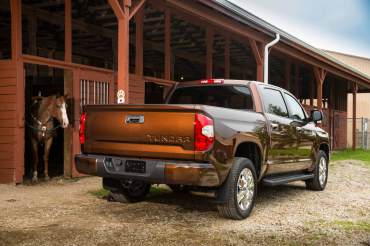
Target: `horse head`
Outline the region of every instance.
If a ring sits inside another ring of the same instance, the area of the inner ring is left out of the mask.
[[[55,97],[54,106],[52,112],[51,111],[52,117],[53,117],[57,119],[62,127],[63,128],[64,128],[68,127],[69,123],[69,119],[68,118],[66,109],[67,107],[66,101],[67,97],[67,95],[63,95],[65,96],[57,96]]]

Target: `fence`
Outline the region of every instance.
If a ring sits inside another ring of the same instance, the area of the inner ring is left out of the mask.
[[[370,133],[369,126],[370,120],[367,118],[356,118],[354,122],[352,118],[348,118],[347,120],[348,122],[347,127],[347,147],[352,147],[352,131],[353,123],[357,124],[356,125],[356,144],[357,148],[370,149]]]

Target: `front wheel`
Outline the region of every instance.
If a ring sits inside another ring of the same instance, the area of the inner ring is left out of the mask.
[[[255,201],[257,193],[257,177],[254,165],[253,165],[252,161],[246,158],[235,158],[235,160],[228,177],[224,184],[222,186],[219,191],[219,195],[225,201],[218,206],[219,213],[224,217],[232,219],[239,220],[247,218],[250,214],[254,206]]]
[[[314,176],[314,178],[305,181],[307,189],[318,191],[321,191],[325,189],[327,183],[328,175],[328,159],[326,154],[324,151],[320,150],[317,156],[316,162],[315,169],[313,172]]]

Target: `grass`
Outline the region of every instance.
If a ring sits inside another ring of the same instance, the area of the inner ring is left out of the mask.
[[[92,195],[102,199],[107,197],[109,193],[109,191],[102,188],[101,189],[89,191],[88,193]]]
[[[350,149],[346,149],[346,150],[337,151],[333,152],[331,156],[331,160],[335,161],[342,160],[359,160],[364,162],[365,164],[370,165],[370,150],[368,150],[358,149],[354,151]]]
[[[344,221],[340,221],[338,220],[333,222],[334,225],[337,225],[341,227],[345,230],[360,230],[368,232],[370,232],[370,224],[369,222],[359,221],[361,222]]]

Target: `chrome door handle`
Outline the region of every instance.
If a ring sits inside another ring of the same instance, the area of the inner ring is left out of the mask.
[[[271,128],[274,130],[278,130],[279,126],[277,123],[271,123]]]

